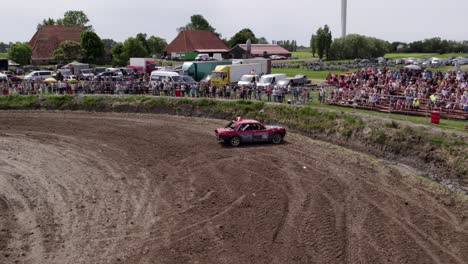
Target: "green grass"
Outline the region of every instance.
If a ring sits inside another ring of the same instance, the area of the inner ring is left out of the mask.
[[[466,53],[449,53],[445,54],[431,53],[389,53],[384,56],[386,58],[392,59],[407,58],[413,57],[411,58],[428,58],[435,57],[442,58],[455,57],[464,56],[462,57],[468,56],[468,54]]]
[[[299,51],[295,52],[292,52],[292,57],[296,57],[300,59],[312,58],[316,58],[317,56],[314,57],[310,51]]]
[[[0,58],[7,58],[7,53],[0,53]]]

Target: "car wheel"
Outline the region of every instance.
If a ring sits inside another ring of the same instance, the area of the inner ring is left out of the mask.
[[[276,144],[280,144],[282,142],[282,138],[283,139],[281,134],[275,134],[272,139],[272,143]]]
[[[232,137],[230,140],[230,142],[231,146],[236,147],[238,147],[240,145],[241,141],[239,137]]]

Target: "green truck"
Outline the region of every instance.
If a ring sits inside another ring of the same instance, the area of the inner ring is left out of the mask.
[[[222,65],[230,65],[233,63],[230,61],[209,61],[205,62],[185,62],[182,67],[182,75],[184,75],[191,76],[194,80],[198,82],[211,73],[217,66]]]

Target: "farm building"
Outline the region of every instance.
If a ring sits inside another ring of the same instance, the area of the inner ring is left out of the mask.
[[[290,52],[282,47],[277,45],[265,44],[251,44],[251,57],[267,57],[273,55],[279,55],[287,57],[291,57],[291,52]],[[247,53],[247,44],[238,44],[230,50],[229,54],[232,58],[237,59],[248,58],[249,56]]]
[[[80,42],[81,31],[82,33],[83,28],[79,26],[68,26],[50,25],[40,27],[30,41],[29,44],[32,50],[32,63],[45,63],[50,62],[54,60],[54,52],[59,46],[63,42],[68,40]]]
[[[229,50],[228,46],[217,36],[211,32],[207,31],[197,30],[187,30],[179,33],[179,35],[168,45],[164,51],[165,55],[173,55],[177,54],[186,60],[194,59],[198,53],[208,53],[211,57],[215,53],[220,53],[224,56],[227,57]]]

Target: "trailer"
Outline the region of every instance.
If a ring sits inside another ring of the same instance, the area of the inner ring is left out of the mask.
[[[209,61],[205,62],[185,62],[182,67],[182,75],[191,76],[194,80],[198,82],[204,78],[212,72],[217,66],[222,65],[229,65],[233,62],[229,61]]]
[[[156,70],[157,65],[156,65],[154,60],[153,59],[145,58],[130,58],[130,65],[127,66],[127,68],[129,68],[134,69],[138,67],[142,67],[144,73],[151,74],[152,71]]]
[[[270,59],[260,58],[252,58],[250,59],[236,59],[232,60],[232,64],[260,64],[262,65],[261,69],[258,73],[259,75],[270,74],[271,74],[271,68],[272,68]]]
[[[8,69],[8,60],[6,59],[0,59],[0,71],[7,71]]]
[[[239,82],[242,76],[247,74],[258,75],[262,72],[263,68],[263,64],[234,64],[228,65],[217,66],[213,72],[212,71],[212,76],[211,81],[214,86],[221,87],[230,84],[235,84]]]

